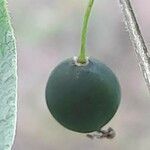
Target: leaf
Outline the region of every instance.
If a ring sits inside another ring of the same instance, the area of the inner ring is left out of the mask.
[[[10,23],[10,19],[8,14],[5,0],[0,0],[0,150],[11,150],[13,144],[15,133],[16,127],[17,97],[17,62],[16,47],[14,35],[13,30]]]

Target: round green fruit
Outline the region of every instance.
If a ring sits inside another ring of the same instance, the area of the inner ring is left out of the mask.
[[[65,127],[69,129],[77,132],[86,133],[96,131],[102,127],[109,122],[116,112],[119,105],[121,96],[120,87],[117,79],[113,72],[105,65],[99,61],[95,59],[89,59],[88,64],[80,66],[76,64],[74,59],[71,58],[66,60],[61,63],[55,68],[51,74],[47,83],[46,92],[46,100],[48,108],[55,119],[61,124]]]

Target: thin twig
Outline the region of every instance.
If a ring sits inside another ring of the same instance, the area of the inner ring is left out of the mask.
[[[135,50],[137,57],[139,65],[141,69],[146,83],[148,87],[150,93],[150,55],[147,49],[146,45],[144,41],[144,39],[139,28],[139,26],[136,19],[134,12],[131,5],[130,0],[119,0],[120,4],[123,14],[125,23],[129,33],[130,37],[131,40]]]

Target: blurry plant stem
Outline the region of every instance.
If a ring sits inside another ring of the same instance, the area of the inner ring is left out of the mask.
[[[86,49],[86,44],[87,38],[88,24],[92,8],[94,1],[95,0],[89,0],[88,6],[86,10],[83,22],[82,34],[81,41],[81,45],[80,54],[77,61],[82,64],[86,63],[87,60],[86,55],[86,51],[85,53]]]
[[[135,52],[137,56],[138,62],[144,77],[146,83],[148,87],[150,93],[150,55],[147,48],[140,30],[133,10],[131,5],[130,0],[119,0],[122,11],[124,17],[124,21],[128,30],[130,37],[131,40],[135,50]]]

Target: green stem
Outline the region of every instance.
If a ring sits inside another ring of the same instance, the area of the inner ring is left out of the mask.
[[[82,64],[86,63],[87,59],[86,58],[86,52],[85,54],[86,48],[87,34],[88,29],[88,25],[89,19],[91,12],[94,1],[95,0],[89,0],[89,3],[85,13],[83,24],[82,33],[81,41],[81,45],[80,54],[78,58],[78,63],[82,63]]]

